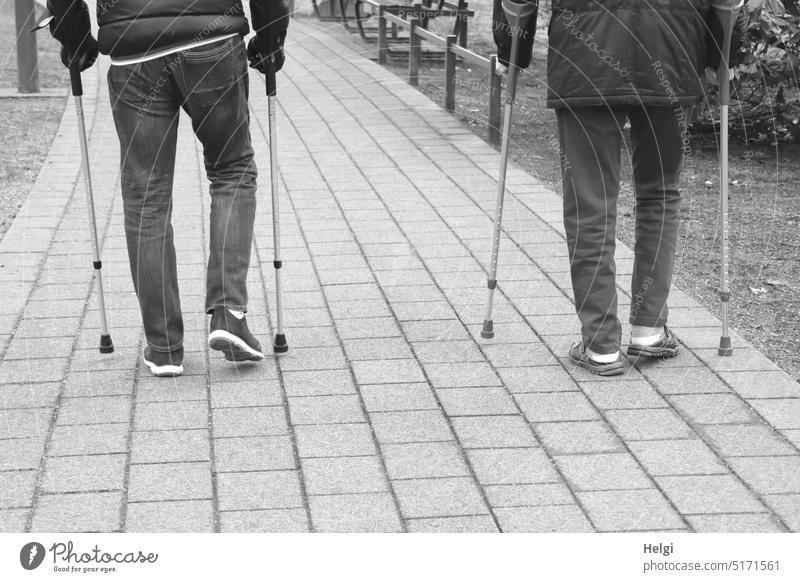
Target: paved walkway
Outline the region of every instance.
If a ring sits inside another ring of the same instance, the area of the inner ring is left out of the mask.
[[[126,258],[118,180],[118,147],[104,81],[107,60],[86,75],[86,105],[114,355],[98,355],[99,330],[74,111],[69,105],[49,156],[29,198],[0,246],[0,348],[0,531],[27,531],[800,531],[800,386],[747,343],[737,338],[735,358],[717,357],[718,321],[679,290],[673,293],[672,324],[685,346],[679,358],[638,364],[615,380],[592,377],[563,358],[579,327],[572,307],[559,198],[517,168],[511,167],[494,341],[479,338],[499,155],[438,106],[309,21],[295,20],[289,42],[290,61],[280,79],[280,139],[287,334],[291,351],[256,366],[233,366],[206,349],[203,288],[208,202],[200,155],[185,119],[182,124],[175,196],[175,218],[186,329],[186,375],[176,379],[153,379],[141,363],[142,336]],[[250,285],[252,326],[269,342],[273,280],[264,90],[260,77],[253,77],[253,135],[260,162],[262,192]],[[631,268],[631,250],[618,247],[622,290]]]

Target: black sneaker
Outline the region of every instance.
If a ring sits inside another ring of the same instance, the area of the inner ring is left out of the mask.
[[[670,358],[677,355],[679,347],[679,342],[672,332],[665,325],[662,339],[651,345],[647,345],[631,343],[627,349],[627,354],[630,356],[658,358]]]
[[[181,375],[184,370],[182,363],[184,353],[183,348],[179,348],[170,352],[162,352],[153,350],[149,347],[144,349],[143,360],[150,370],[153,375],[159,377],[173,377]]]
[[[211,320],[208,342],[209,347],[223,352],[228,361],[258,361],[264,358],[260,344],[249,331],[245,317],[239,319],[224,307],[216,307],[213,312]]]

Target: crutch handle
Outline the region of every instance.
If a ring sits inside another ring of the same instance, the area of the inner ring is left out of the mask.
[[[78,58],[74,59],[69,68],[71,87],[73,96],[79,97],[83,95],[83,90],[82,86],[81,73],[79,67],[79,63]]]
[[[265,60],[266,65],[265,69],[266,91],[268,97],[274,97],[277,93],[277,89],[275,65],[274,59],[271,57]]]

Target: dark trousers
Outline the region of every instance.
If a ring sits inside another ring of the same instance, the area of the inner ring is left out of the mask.
[[[256,172],[249,130],[247,58],[242,37],[233,38],[137,64],[111,67],[108,76],[113,115],[121,146],[121,180],[126,238],[131,272],[141,310],[148,346],[157,351],[173,350],[183,345],[183,322],[179,295],[172,223],[172,196],[179,112],[183,108],[191,119],[193,128],[203,147],[205,168],[210,184],[210,249],[206,286],[206,310],[211,312],[216,305],[246,312],[247,298],[246,279],[249,266],[256,206]]]
[[[621,342],[621,325],[617,315],[617,295],[615,285],[615,235],[620,173],[620,153],[623,140],[622,131],[626,116],[631,123],[632,163],[635,194],[635,261],[631,287],[632,297],[630,322],[635,325],[658,327],[665,325],[668,317],[667,300],[671,283],[680,217],[680,196],[678,185],[683,156],[680,110],[667,107],[620,107],[557,109],[563,183],[564,221],[569,251],[571,275],[577,313],[581,323],[583,343],[594,352],[605,354],[618,350]]]

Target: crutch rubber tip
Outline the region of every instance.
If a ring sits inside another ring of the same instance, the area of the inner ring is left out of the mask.
[[[100,353],[105,354],[109,354],[114,352],[114,346],[110,335],[106,334],[101,336],[100,345],[99,349]]]
[[[490,339],[494,337],[493,323],[490,319],[483,322],[483,327],[481,333],[481,337],[485,339]]]
[[[720,344],[718,350],[718,355],[723,356],[730,356],[733,354],[733,350],[730,336],[724,336],[720,338]]]
[[[286,339],[285,334],[276,334],[274,345],[274,351],[277,353],[284,353],[288,352],[288,345]]]

